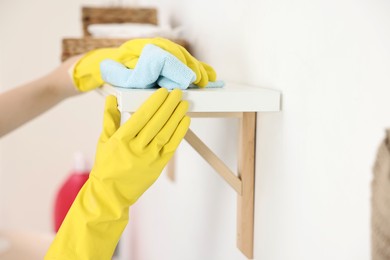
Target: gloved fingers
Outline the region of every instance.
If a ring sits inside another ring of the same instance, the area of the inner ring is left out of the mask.
[[[101,134],[100,139],[101,142],[105,142],[109,140],[114,133],[116,132],[119,127],[120,123],[120,113],[118,109],[117,100],[115,96],[111,95],[110,95],[106,97],[106,100],[103,121],[103,130]]]
[[[208,76],[207,72],[203,66],[199,63],[201,65],[199,66],[201,77],[197,79],[197,83],[194,83],[200,87],[205,87],[207,84],[209,80],[208,81]]]
[[[211,66],[204,62],[200,61],[200,64],[203,66],[207,73],[209,81],[216,81],[217,77],[215,70]]]
[[[150,145],[152,147],[157,147],[159,151],[171,138],[176,129],[187,112],[189,107],[189,103],[188,102],[184,100],[185,101],[181,101],[168,121],[161,130],[151,142]]]
[[[183,54],[185,58],[187,66],[191,68],[194,72],[196,75],[196,79],[193,83],[200,87],[205,87],[207,84],[209,80],[208,74],[206,70],[203,66],[202,63],[192,56],[184,47],[180,46],[178,46]]]
[[[200,80],[202,76],[201,65],[201,63],[194,57],[182,46],[178,45],[178,47],[181,51],[185,59],[185,64],[193,70],[196,75],[196,82]]]
[[[164,102],[168,96],[168,90],[164,88],[160,88],[151,95],[141,106],[118,130],[115,135],[118,138],[122,140],[130,140],[134,138],[145,126],[159,109]]]
[[[174,81],[179,82],[184,82],[188,84],[195,80],[196,75],[194,73],[187,65],[170,52],[152,44],[148,44],[150,45],[146,45],[144,49],[140,59],[146,56],[147,60],[152,60],[157,58],[155,57],[161,57],[162,61],[156,61],[155,64],[161,64],[160,74]]]
[[[201,73],[200,67],[198,61],[192,57],[193,58],[186,59],[185,64],[194,72],[196,77],[195,76],[194,84],[200,80],[202,74]]]
[[[142,130],[141,130],[136,139],[137,147],[141,149],[145,148],[164,126],[172,115],[181,100],[182,96],[182,91],[178,89],[173,89],[170,93],[165,101]]]
[[[196,58],[191,55],[183,46],[179,45],[177,45],[178,50],[179,49],[186,61],[186,62],[197,63],[199,62]]]
[[[173,155],[179,145],[187,132],[189,128],[191,120],[189,116],[184,116],[177,127],[171,138],[168,142],[162,149],[160,153],[163,155]]]

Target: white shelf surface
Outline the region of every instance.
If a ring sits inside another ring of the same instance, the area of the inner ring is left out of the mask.
[[[190,105],[189,112],[275,112],[280,111],[280,106],[281,94],[279,91],[265,88],[257,87],[234,83],[226,83],[223,88],[198,88],[183,90],[183,99],[189,101]],[[109,85],[105,85],[100,90],[105,94],[112,94],[117,96],[118,100],[119,110],[122,112],[135,112],[140,106],[156,89],[129,89],[114,87]]]

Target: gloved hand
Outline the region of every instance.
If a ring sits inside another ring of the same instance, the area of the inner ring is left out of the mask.
[[[103,131],[99,140],[96,155],[96,160],[89,179],[80,191],[59,230],[45,258],[58,260],[67,259],[111,259],[112,255],[120,237],[128,221],[129,206],[133,204],[150,186],[156,180],[182,140],[190,124],[190,118],[185,115],[188,109],[188,103],[181,100],[182,94],[180,90],[173,90],[169,95],[166,89],[160,88],[136,111],[126,123],[120,126],[120,115],[115,97],[107,96],[104,117]]]
[[[115,86],[125,88],[137,88],[139,89],[152,88],[158,85],[168,89],[173,89],[178,88],[183,89],[187,89],[194,80],[196,80],[196,75],[192,70],[173,55],[166,51],[152,44],[146,44],[143,49],[138,59],[137,66],[133,69],[129,69],[120,63],[109,59],[103,60],[100,64],[100,68],[102,79],[109,84]]]
[[[118,48],[104,48],[91,51],[84,55],[75,65],[72,73],[75,86],[81,91],[87,91],[99,87],[104,83],[100,73],[100,62],[105,59],[111,59],[118,62],[131,69],[134,69],[143,48],[147,44],[153,44],[172,54],[191,69],[196,75],[196,80],[192,83],[200,87],[205,87],[209,81],[216,81],[216,73],[211,66],[194,58],[185,48],[169,40],[162,38],[149,38],[147,39],[136,39],[127,41]]]

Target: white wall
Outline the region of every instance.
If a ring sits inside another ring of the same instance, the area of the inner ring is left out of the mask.
[[[141,4],[158,6],[171,15],[171,23],[186,25],[186,38],[190,41],[196,56],[214,66],[221,79],[277,89],[283,91],[283,113],[258,115],[257,148],[255,234],[255,258],[276,260],[295,259],[369,259],[369,206],[371,171],[376,149],[390,120],[389,84],[390,54],[390,2],[382,0],[364,1],[341,0],[337,1],[253,1],[245,0],[151,1],[143,0]],[[235,247],[235,196],[231,188],[220,179],[187,144],[183,142],[178,153],[177,181],[173,184],[163,177],[140,199],[131,212],[133,233],[137,237],[132,246],[135,260],[167,259],[194,259],[233,260],[245,259]],[[46,231],[50,230],[50,208],[56,187],[66,175],[72,152],[81,149],[92,158],[96,141],[100,128],[102,101],[96,94],[91,93],[65,102],[43,116],[2,139],[0,143],[0,186],[1,226],[19,227]],[[1,37],[0,62],[0,82],[3,89],[14,86],[46,72],[58,63],[61,37],[80,35],[79,12],[80,1],[53,2],[46,0],[30,1],[0,1],[0,33]],[[216,120],[194,119],[192,127],[232,168],[236,167],[236,140],[232,137],[237,133],[236,120]]]
[[[256,190],[255,259],[369,259],[369,191],[372,166],[376,148],[383,135],[383,129],[389,125],[389,80],[388,71],[390,66],[389,5],[387,1],[205,1],[182,1],[174,4],[170,1],[142,1],[170,7],[174,23],[187,25],[187,36],[193,44],[196,56],[214,65],[222,79],[278,89],[283,92],[283,113],[259,115]],[[150,230],[139,242],[143,247],[142,253],[149,256],[141,259],[156,259],[159,254],[169,259],[242,259],[235,249],[235,202],[231,190],[195,155],[184,144],[179,172],[179,179],[176,184],[157,185],[142,198],[137,219],[143,217],[148,220],[138,230],[142,233],[148,226]],[[230,123],[214,125],[208,129],[199,123],[194,126],[218,146],[223,146],[229,137],[221,134]],[[164,245],[157,253],[146,250],[150,244],[156,245],[162,241]],[[155,210],[156,198],[162,198],[161,207]],[[222,156],[231,155],[221,147]],[[154,220],[156,215],[161,217],[163,221]],[[180,229],[184,231],[176,238]],[[160,213],[165,209],[168,213]]]

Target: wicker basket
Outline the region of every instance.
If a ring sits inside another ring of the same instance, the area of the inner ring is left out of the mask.
[[[82,18],[84,37],[82,38],[66,38],[62,40],[62,51],[61,60],[63,61],[69,58],[69,57],[84,53],[97,48],[117,47],[129,39],[99,38],[91,37],[87,29],[90,24],[121,23],[135,23],[158,24],[157,19],[157,9],[153,8],[122,8],[82,7]],[[188,43],[182,39],[169,39],[181,45],[189,51]]]
[[[141,23],[152,24],[157,25],[157,10],[153,8],[104,8],[86,7],[82,7],[82,19],[84,36],[91,36],[87,29],[90,24],[95,24],[118,23]]]
[[[99,48],[117,47],[130,39],[99,38],[86,37],[84,38],[68,38],[62,40],[62,55],[61,60],[64,61],[72,56],[84,53],[94,49]],[[188,50],[188,45],[186,41],[182,39],[170,39],[174,42],[182,46]]]

